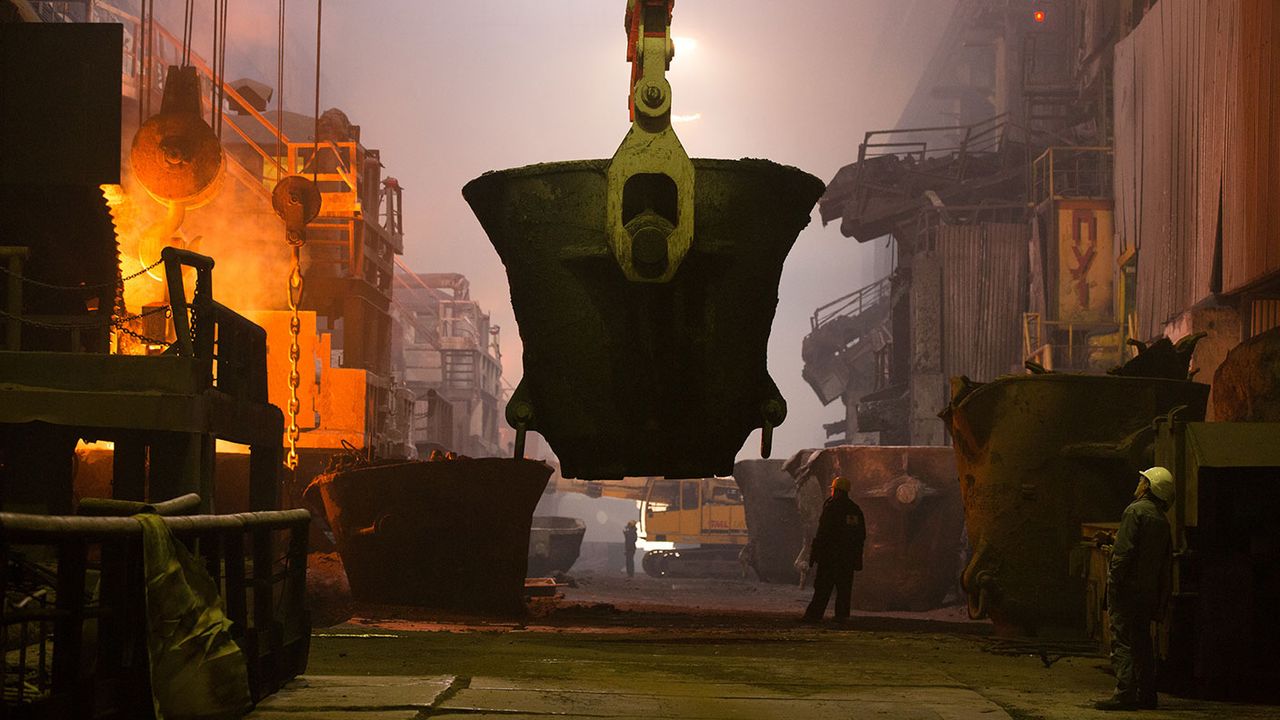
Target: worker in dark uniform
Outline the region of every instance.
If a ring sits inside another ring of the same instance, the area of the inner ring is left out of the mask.
[[[831,495],[824,504],[816,534],[812,540],[809,558],[809,566],[817,565],[814,587],[814,596],[803,617],[805,622],[820,622],[825,612],[832,590],[836,592],[834,619],[839,622],[847,620],[850,615],[854,572],[862,569],[862,555],[866,532],[863,511],[849,496],[850,483],[846,477],[838,476],[832,482]]]
[[[1142,471],[1134,500],[1124,511],[1111,554],[1108,576],[1108,603],[1112,637],[1112,663],[1116,678],[1116,690],[1111,698],[1095,703],[1096,708],[1102,710],[1156,709],[1157,703],[1155,676],[1155,651],[1151,625],[1161,619],[1170,587],[1172,548],[1170,525],[1166,515],[1174,500],[1174,483],[1171,473],[1162,466]]]
[[[624,551],[626,572],[629,577],[634,577],[634,555],[636,550],[637,536],[636,521],[629,521],[624,530]]]

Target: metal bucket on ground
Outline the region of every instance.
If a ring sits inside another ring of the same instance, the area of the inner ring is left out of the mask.
[[[350,582],[352,594],[357,601],[506,614],[521,614],[532,514],[553,469],[539,461],[490,458],[464,459],[434,462],[395,462],[327,473],[316,478],[306,493],[320,496]]]
[[[839,474],[851,480],[850,497],[862,508],[868,526],[862,569],[854,578],[854,608],[872,611],[910,610],[922,611],[940,607],[949,594],[954,594],[961,565],[963,519],[953,451],[949,448],[917,446],[840,446],[817,451],[797,470],[801,513],[805,528],[806,546],[803,558],[807,559],[807,543],[816,531],[823,503],[833,478]]]
[[[999,633],[1032,634],[1054,629],[1084,629],[1085,588],[1082,570],[1071,565],[1082,522],[1116,521],[1132,498],[1138,471],[1152,464],[1152,420],[1178,406],[1187,406],[1187,417],[1203,419],[1209,390],[1207,385],[1181,380],[1054,373],[1003,377],[985,384],[953,380],[953,400],[945,414],[953,440],[972,556],[963,575],[971,616],[991,618]]]
[[[585,522],[580,518],[557,516],[533,516],[528,546],[528,567],[527,572],[529,577],[542,577],[569,571],[578,558],[586,529]]]
[[[754,570],[762,581],[776,583],[797,583],[800,575],[795,561],[801,550],[807,546],[797,503],[796,481],[782,469],[783,460],[743,460],[734,465],[734,479],[742,494],[751,549],[749,555]]]

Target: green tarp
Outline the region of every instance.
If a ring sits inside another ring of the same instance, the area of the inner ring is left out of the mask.
[[[151,671],[151,684],[157,720],[237,718],[251,707],[245,658],[229,633],[231,626],[216,584],[199,561],[175,540],[161,517],[152,512],[133,516],[142,524],[148,629],[147,640]]]

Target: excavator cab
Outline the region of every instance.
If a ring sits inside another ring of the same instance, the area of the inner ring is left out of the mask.
[[[668,576],[695,577],[717,575],[736,575],[741,573],[738,556],[748,540],[745,510],[741,493],[732,478],[713,477],[696,479],[682,479],[650,478],[642,506],[640,532],[648,543],[673,543],[673,548],[648,551],[641,563],[647,574],[657,577]]]

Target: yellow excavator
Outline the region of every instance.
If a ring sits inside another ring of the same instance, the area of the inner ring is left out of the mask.
[[[556,474],[550,489],[555,492],[578,492],[594,497],[610,497],[640,501],[640,535],[647,543],[673,543],[674,548],[648,551],[642,559],[642,568],[653,577],[698,577],[715,576],[740,577],[743,571],[738,558],[749,540],[743,498],[733,478],[670,479],[658,477],[631,477],[616,481],[592,482],[565,479]]]
[[[640,530],[647,542],[671,542],[679,547],[648,551],[641,562],[644,572],[655,577],[740,576],[744,569],[738,558],[749,540],[742,494],[732,478],[713,477],[698,479],[680,479],[650,478],[646,484],[645,496],[642,502]]]

